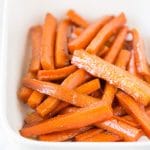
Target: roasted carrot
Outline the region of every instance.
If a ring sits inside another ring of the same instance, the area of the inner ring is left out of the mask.
[[[140,107],[139,104],[136,103],[133,98],[132,98],[126,94],[120,91],[116,94],[116,95],[120,103],[126,110],[128,112],[134,117],[141,126],[147,136],[150,137],[150,119],[148,115],[146,114],[145,110]]]
[[[44,94],[40,93],[37,91],[33,91],[29,98],[28,99],[27,103],[31,108],[35,108],[41,103],[45,96]]]
[[[68,113],[75,112],[80,108],[72,106],[69,106],[63,109],[63,110],[58,113],[61,114],[65,114]]]
[[[113,112],[114,116],[122,116],[126,114],[126,112],[122,106],[117,106],[113,108]]]
[[[53,115],[57,113],[62,109],[68,106],[69,104],[64,102],[64,104],[57,99],[48,97],[47,99],[43,101],[44,102],[40,104],[37,108],[38,113],[42,116],[44,116],[48,114],[49,113],[54,110],[54,111],[56,111],[51,114]],[[73,89],[80,85],[81,84],[85,82],[91,78],[91,76],[83,70],[81,69],[80,69],[76,71],[67,77],[62,83],[62,85],[67,87],[69,89]],[[53,109],[56,108],[56,110]],[[60,107],[59,105],[60,103]]]
[[[138,72],[143,75],[148,76],[150,77],[150,71],[146,57],[146,55],[144,53],[144,43],[137,30],[135,29],[132,30],[133,38],[133,47],[135,51],[134,50],[135,57],[135,61],[137,69]]]
[[[51,119],[49,119],[46,121],[39,124],[35,125],[31,127],[23,128],[20,132],[22,136],[29,137],[39,135],[46,134],[58,131],[62,131],[67,130],[79,128],[87,126],[97,122],[101,122],[108,119],[112,117],[112,111],[110,107],[103,102],[102,101],[92,105],[91,105],[85,108],[80,108],[77,112],[65,114],[66,115],[60,115]]]
[[[73,28],[73,34],[75,34],[77,36],[81,35],[81,34],[84,30],[84,29],[80,27],[77,27]]]
[[[42,68],[46,70],[50,69],[54,69],[54,44],[55,40],[56,28],[56,19],[49,13],[48,13],[45,18],[45,21],[43,27],[43,31],[41,45],[41,62]]]
[[[92,129],[90,129],[85,132],[82,133],[76,136],[75,135],[75,140],[77,141],[81,141],[80,142],[85,140],[98,134],[102,133],[104,131],[102,129],[94,128]]]
[[[101,58],[94,55],[92,55],[85,51],[81,50],[76,50],[72,58],[72,64],[84,69],[88,72],[97,77],[99,77],[107,81],[111,84],[112,84],[118,88],[122,89],[124,91],[130,95],[135,98],[135,100],[142,104],[146,105],[149,103],[150,99],[150,87],[147,83],[140,79],[132,75],[128,72],[103,60]]]
[[[104,46],[102,50],[99,52],[98,56],[102,57],[106,55],[109,51],[110,50],[108,46]]]
[[[46,81],[55,80],[62,79],[66,77],[72,73],[77,70],[77,67],[73,65],[72,65],[58,69],[44,70],[39,70],[38,73],[37,78],[40,80]]]
[[[58,68],[63,67],[69,65],[69,58],[70,60],[69,56],[68,49],[67,43],[68,45],[68,39],[70,31],[71,24],[70,21],[66,20],[62,20],[64,21],[61,21],[59,25],[57,30],[56,43],[55,59],[55,66]]]
[[[127,27],[123,27],[120,31],[115,40],[109,51],[106,55],[104,59],[109,62],[112,63],[114,62],[122,47],[126,36],[127,34],[128,28]]]
[[[135,141],[139,139],[139,138],[142,134],[141,130],[131,126],[128,124],[117,119],[113,118],[111,119],[110,119],[106,121],[99,123],[94,124],[96,125],[96,126],[106,130],[119,136],[125,140],[126,141]]]
[[[58,132],[56,132],[44,135],[40,135],[38,138],[39,140],[44,141],[58,142],[65,141],[71,139],[77,135],[83,132],[84,132],[90,128],[92,127],[82,127],[84,128],[70,130]]]
[[[121,14],[113,19],[109,22],[99,31],[95,37],[90,43],[86,49],[88,52],[94,54],[92,53],[96,54],[100,51],[106,41],[110,38],[113,33],[125,24],[126,20],[125,16],[122,12]]]
[[[36,71],[40,70],[41,65],[40,61],[41,45],[42,31],[42,27],[40,26],[35,26],[33,27],[32,27],[30,31],[31,33],[31,40],[32,52],[32,56],[31,63],[29,69],[31,72],[38,72]]]
[[[68,16],[69,20],[70,20],[77,25],[81,27],[86,28],[89,24],[85,19],[78,14],[76,14],[78,13],[71,9],[69,10],[68,10],[66,15]]]
[[[102,132],[102,133],[97,134],[91,137],[85,139],[81,142],[114,142],[122,140],[119,136],[111,133],[106,132]]]
[[[74,40],[70,42],[68,46],[69,46],[69,49],[72,54],[74,50],[78,49],[82,49],[86,48],[86,47],[94,37],[97,33],[106,23],[112,19],[112,16],[106,16],[96,22],[90,25],[82,32],[80,36],[79,36]]]
[[[88,96],[84,94],[81,94],[77,92],[74,90],[69,89],[64,86],[59,85],[54,83],[40,81],[33,79],[24,79],[23,81],[23,85],[29,88],[31,88],[39,92],[43,94],[50,95],[48,96],[53,96],[55,98],[60,99],[64,101],[74,105],[78,107],[78,106],[80,107],[84,107],[97,102],[99,101],[99,99],[91,97],[92,96]]]

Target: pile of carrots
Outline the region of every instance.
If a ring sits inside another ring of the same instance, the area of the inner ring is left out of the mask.
[[[30,36],[32,55],[31,62],[29,66],[27,74],[23,78],[21,86],[18,92],[19,99],[30,107],[32,111],[26,114],[23,126],[20,132],[22,136],[43,141],[67,141],[92,142],[137,141],[140,137],[144,135],[150,138],[150,109],[149,105],[150,101],[150,68],[144,53],[144,45],[139,33],[136,29],[130,29],[126,24],[126,17],[123,12],[117,16],[105,16],[91,23],[86,20],[73,10],[69,10],[66,14],[66,17],[58,23],[55,17],[50,13],[46,15],[43,25],[37,25],[32,27],[29,32]]]

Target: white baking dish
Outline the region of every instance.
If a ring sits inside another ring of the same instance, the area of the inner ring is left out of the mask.
[[[116,14],[122,11],[126,13],[128,20],[128,25],[131,27],[137,27],[141,32],[145,42],[146,46],[146,53],[149,59],[150,57],[150,53],[148,50],[150,47],[150,16],[149,18],[150,11],[149,7],[150,1],[146,0],[105,0],[66,0],[10,0],[5,2],[4,11],[3,16],[0,16],[2,20],[2,32],[1,36],[2,40],[0,55],[0,108],[1,122],[3,126],[8,137],[15,142],[20,144],[24,149],[30,148],[39,149],[75,149],[79,148],[94,149],[104,148],[125,149],[150,149],[150,141],[143,137],[138,142],[128,143],[119,142],[121,143],[56,143],[42,142],[30,140],[20,136],[18,130],[22,127],[24,113],[26,109],[18,100],[16,94],[18,88],[20,84],[20,80],[22,76],[25,71],[26,66],[29,59],[29,52],[27,46],[28,45],[27,36],[29,27],[36,24],[42,23],[44,16],[47,12],[51,12],[58,18],[64,16],[67,9],[72,8],[76,10],[83,16],[90,21],[94,20],[99,18],[105,14]]]

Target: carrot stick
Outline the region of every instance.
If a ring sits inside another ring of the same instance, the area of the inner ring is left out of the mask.
[[[66,77],[72,73],[77,69],[77,67],[73,65],[68,66],[63,68],[57,69],[53,70],[55,69],[49,70],[39,70],[38,73],[37,78],[40,80],[46,81],[55,80],[61,79]]]
[[[28,99],[27,104],[32,108],[36,108],[41,102],[44,98],[46,96],[44,94],[40,93],[37,91],[33,91],[29,98]]]
[[[108,53],[110,49],[108,48],[110,47],[104,46],[104,48],[99,52],[98,56],[103,57]]]
[[[55,66],[59,68],[62,67],[67,66],[65,65],[69,65],[69,56],[67,44],[68,44],[68,38],[70,31],[71,24],[70,21],[66,20],[62,20],[64,21],[61,21],[59,25],[57,30],[56,43],[55,59]]]
[[[38,72],[36,71],[40,70],[41,65],[40,62],[40,55],[41,43],[42,31],[42,27],[40,26],[34,26],[33,28],[32,26],[30,33],[31,31],[31,40],[32,52],[32,56],[31,63],[29,69],[31,72]]]
[[[77,25],[81,27],[86,28],[87,27],[89,23],[83,18],[73,10],[69,9],[71,10],[68,10],[66,15],[68,16],[69,20],[70,20]]]
[[[75,112],[78,110],[78,107],[69,106],[65,108],[61,111],[60,112],[59,114],[62,114],[60,115],[68,113]]]
[[[145,133],[149,138],[150,136],[150,119],[146,113],[145,110],[140,107],[131,97],[120,91],[120,93],[119,91],[116,95],[120,103],[126,110],[128,112],[137,120],[143,129]]]
[[[59,85],[54,83],[40,81],[33,79],[24,79],[23,82],[24,86],[27,86],[25,87],[31,88],[43,94],[50,95],[48,96],[53,96],[55,98],[60,99],[64,101],[74,105],[77,106],[81,107],[85,107],[91,104],[95,103],[99,101],[99,99],[91,97],[92,96],[88,96],[84,94],[81,94],[77,92],[74,90],[69,89],[64,86]]]
[[[81,35],[81,34],[84,30],[84,29],[80,27],[77,27],[73,28],[73,34],[75,34],[77,36]]]
[[[84,139],[82,142],[114,142],[122,140],[121,139],[119,136],[111,133],[106,132],[102,132],[102,133],[97,134],[89,138]]]
[[[65,141],[71,139],[77,135],[89,129],[91,127],[82,127],[84,128],[70,130],[58,132],[48,134],[44,135],[41,135],[37,138],[42,141],[60,142]]]
[[[79,36],[74,40],[70,42],[68,46],[69,46],[70,53],[74,53],[72,52],[77,49],[82,49],[86,48],[86,47],[94,37],[97,33],[106,23],[112,19],[112,16],[106,16],[96,22],[90,25],[84,30],[80,36]]]
[[[150,71],[146,57],[146,55],[144,53],[144,45],[143,41],[140,36],[137,30],[135,29],[132,30],[133,38],[133,47],[135,51],[134,53],[135,55],[135,61],[137,69],[138,72],[143,75],[150,76]]]
[[[39,124],[35,125],[31,127],[23,128],[20,132],[22,136],[29,137],[39,135],[46,134],[58,131],[62,131],[66,130],[75,129],[83,127],[90,125],[99,121],[100,122],[108,119],[112,117],[112,112],[111,108],[104,103],[103,102],[99,102],[95,104],[85,108],[80,108],[77,112],[65,114],[66,115],[60,115],[51,119],[49,119],[46,121]]]
[[[41,62],[42,68],[46,70],[50,69],[54,69],[54,44],[55,40],[56,26],[57,22],[56,24],[56,19],[49,13],[48,13],[45,18],[45,21],[43,27],[43,31],[41,45]]]
[[[85,140],[96,135],[101,133],[102,132],[104,131],[101,129],[93,128],[95,129],[90,129],[85,132],[82,133],[76,136],[75,135],[75,140],[77,141],[81,141],[80,142]]]
[[[113,112],[114,116],[122,116],[126,114],[126,112],[122,106],[115,106],[117,107],[113,108]]]
[[[120,15],[113,19],[109,22],[99,31],[95,37],[91,42],[86,49],[88,52],[94,54],[92,53],[96,54],[98,53],[104,44],[111,36],[112,34],[113,36],[114,31],[118,30],[121,27],[125,24],[126,20],[125,16],[122,12]]]
[[[62,109],[68,106],[69,104],[64,102],[64,103],[57,99],[48,97],[48,98],[41,103],[37,108],[38,113],[42,116],[44,116],[53,111],[53,110],[56,111],[51,114],[52,116],[56,114]],[[65,86],[69,89],[73,89],[80,85],[81,84],[85,82],[91,78],[90,75],[83,70],[81,69],[79,69],[73,73],[66,78],[62,83],[63,86]],[[56,108],[55,110],[53,109]]]
[[[107,53],[104,59],[109,62],[112,63],[115,61],[116,57],[119,53],[123,45],[125,38],[127,34],[128,28],[127,27],[123,27],[120,31],[114,42],[109,51],[109,53]]]
[[[132,75],[128,72],[103,60],[101,58],[94,55],[89,54],[89,53],[82,50],[76,50],[74,53],[72,60],[72,64],[73,64],[79,67],[79,68],[83,68],[88,72],[97,77],[99,77],[107,81],[111,84],[112,84],[118,88],[122,89],[124,91],[130,95],[135,98],[135,100],[142,104],[146,105],[149,103],[150,99],[150,87],[147,83],[140,79]]]
[[[114,118],[110,119],[106,121],[99,123],[94,124],[96,125],[96,126],[106,130],[119,136],[125,140],[126,141],[134,141],[138,140],[141,135],[142,135],[141,130],[131,126],[127,124],[126,123]]]

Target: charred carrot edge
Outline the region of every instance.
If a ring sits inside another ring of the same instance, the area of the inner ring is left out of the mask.
[[[69,106],[65,108],[58,113],[62,115],[63,114],[74,112],[76,112],[78,109],[78,107]]]
[[[69,65],[69,59],[70,61],[68,50],[68,45],[67,47],[68,41],[68,39],[70,31],[71,24],[70,21],[66,20],[62,20],[64,21],[61,21],[59,25],[57,30],[56,43],[55,59],[55,66],[58,68],[63,67]]]
[[[126,112],[122,106],[115,106],[117,107],[113,108],[113,112],[114,116],[121,116],[126,115]]]
[[[119,136],[112,133],[104,132],[97,134],[91,137],[87,138],[81,141],[84,142],[114,142],[122,140],[123,139],[119,137]]]
[[[133,98],[132,98],[126,94],[120,91],[116,94],[116,95],[120,103],[126,110],[128,112],[138,121],[145,133],[149,138],[150,136],[150,119],[143,108],[142,110],[141,107],[135,102]]]
[[[91,125],[92,124],[97,122],[101,122],[105,120],[110,119],[112,116],[112,111],[110,107],[104,103],[103,102],[99,102],[95,104],[85,108],[80,108],[77,112],[65,114],[66,115],[60,115],[51,119],[49,119],[46,121],[38,124],[31,127],[24,128],[20,130],[21,135],[26,137],[30,137],[38,135],[46,134],[58,131],[62,131],[66,130],[75,129]]]
[[[117,30],[125,24],[126,20],[125,16],[122,12],[121,14],[113,19],[109,22],[101,29],[90,43],[86,49],[89,53],[96,54],[100,51],[105,42],[109,39],[114,32],[116,30]]]
[[[53,133],[48,134],[44,135],[40,135],[38,138],[39,140],[44,141],[51,141],[52,143],[52,141],[56,142],[60,142],[65,141],[71,139],[77,135],[83,132],[84,132],[90,128],[92,127],[84,127],[80,129],[76,129],[64,131]]]
[[[46,96],[44,94],[40,93],[37,91],[33,91],[29,98],[28,99],[27,104],[32,108],[36,108],[41,102],[44,98]]]
[[[53,112],[51,114],[52,116],[56,114],[62,109],[68,106],[69,104],[70,103],[65,103],[64,101],[64,103],[57,99],[53,98],[49,98],[51,97],[47,98],[44,102],[40,104],[37,108],[38,113],[42,116],[44,116],[51,112]],[[66,78],[62,83],[61,85],[65,86],[69,89],[73,89],[85,82],[91,78],[91,76],[83,70],[81,69],[79,69],[73,73]],[[55,111],[54,109],[55,108],[56,108]],[[51,111],[53,111],[54,110],[54,112]]]
[[[55,69],[49,70],[39,70],[37,76],[38,79],[41,80],[45,81],[56,80],[61,79],[66,77],[72,73],[77,70],[77,67],[73,65],[72,65],[58,69],[57,69],[53,70]]]
[[[83,84],[74,90],[76,91],[83,94],[89,94],[101,88],[100,82],[99,79],[94,79],[90,81]]]
[[[106,121],[99,123],[94,124],[96,125],[96,126],[106,130],[119,136],[125,140],[126,141],[135,141],[139,139],[139,138],[142,134],[141,130],[131,126],[128,124],[117,119],[113,118],[111,119],[110,119]]]
[[[127,34],[128,28],[127,27],[123,27],[120,31],[115,40],[109,51],[104,58],[105,60],[111,63],[113,63],[116,59],[116,58],[120,51],[123,45],[125,38]]]
[[[73,34],[75,34],[77,36],[81,35],[81,34],[84,30],[84,29],[80,27],[77,27],[73,28]]]
[[[86,28],[89,24],[85,19],[78,14],[76,14],[78,13],[71,9],[69,10],[68,10],[66,15],[68,16],[69,20],[70,20],[77,25],[79,25],[81,27]]]
[[[98,56],[103,57],[108,53],[110,49],[109,48],[108,46],[104,46],[102,50],[99,52]]]
[[[68,45],[70,53],[71,53],[75,52],[73,51],[77,49],[82,49],[86,48],[86,47],[94,37],[100,29],[101,28],[109,21],[112,19],[112,16],[106,16],[96,22],[88,26],[76,39],[70,42],[69,43]]]
[[[40,26],[35,26],[33,27],[32,27],[30,31],[31,33],[31,40],[32,52],[32,56],[31,63],[29,69],[31,72],[38,72],[36,71],[40,70],[41,65],[40,60],[41,45],[42,31],[42,27]]]
[[[83,141],[88,138],[95,136],[97,134],[99,134],[104,131],[102,129],[92,128],[94,129],[90,129],[85,132],[82,133],[76,136],[75,135],[75,140],[78,141]]]
[[[149,103],[150,99],[150,95],[149,90],[150,92],[150,87],[147,83],[140,79],[132,75],[128,72],[103,60],[101,58],[94,55],[92,55],[87,52],[83,50],[76,50],[72,58],[72,63],[80,68],[84,69],[88,72],[92,74],[92,75],[103,79],[107,81],[111,84],[112,84],[118,88],[122,89],[124,91],[130,95],[135,98],[135,100],[142,104],[146,105]]]
[[[135,57],[135,61],[137,69],[137,70],[140,74],[145,75],[150,77],[150,71],[146,57],[146,55],[144,53],[144,43],[139,34],[137,30],[135,29],[132,30],[133,38],[133,47],[135,51],[134,50]]]
[[[43,94],[46,94],[55,98],[60,99],[64,101],[74,105],[78,107],[79,105],[79,107],[83,107],[87,106],[91,104],[93,104],[99,101],[99,99],[95,98],[92,97],[84,94],[81,94],[77,92],[74,90],[69,89],[64,86],[53,83],[40,81],[39,80],[31,79],[24,79],[23,81],[23,85],[27,87],[35,90]]]
[[[56,28],[56,19],[49,13],[48,13],[45,18],[45,21],[43,27],[43,31],[41,45],[41,62],[42,68],[46,70],[50,69],[54,69],[54,44],[55,40]]]

